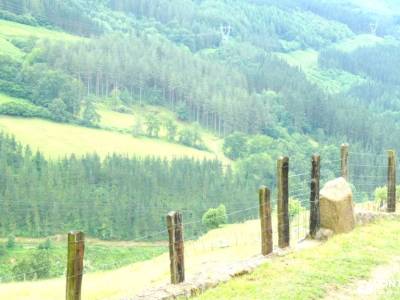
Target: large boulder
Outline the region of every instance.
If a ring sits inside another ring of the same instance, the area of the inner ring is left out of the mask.
[[[320,213],[321,227],[330,229],[335,233],[344,233],[353,230],[355,226],[355,219],[353,207],[352,194],[351,187],[343,177],[327,182],[320,192]]]

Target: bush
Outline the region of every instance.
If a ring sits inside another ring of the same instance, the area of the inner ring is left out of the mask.
[[[200,125],[196,124],[191,128],[186,127],[181,129],[178,134],[178,142],[183,145],[195,148],[201,150],[207,150],[207,149],[204,144],[200,133]]]
[[[11,249],[15,248],[16,244],[16,240],[14,235],[10,234],[7,239],[6,246],[9,249]]]
[[[4,244],[0,244],[0,257],[5,256],[7,254],[7,250],[5,245]]]
[[[248,148],[247,141],[247,137],[245,134],[236,132],[232,134],[225,138],[223,146],[223,150],[225,155],[231,159],[235,160],[245,156],[247,154]]]
[[[13,97],[20,98],[29,98],[29,91],[21,84],[14,82],[2,79],[0,79],[0,91],[4,93]]]
[[[0,19],[4,19],[6,20],[15,22],[32,26],[38,26],[38,22],[37,21],[33,16],[29,15],[18,15],[13,13],[6,10],[0,10]]]
[[[48,237],[46,240],[38,245],[38,249],[41,250],[48,250],[52,248],[52,243],[50,239]]]
[[[8,102],[10,103],[5,103],[1,105],[0,106],[0,114],[14,116],[31,118],[34,117],[50,119],[53,119],[50,113],[47,109],[39,107],[36,107],[32,105],[12,102]]]
[[[220,225],[228,223],[227,222],[227,218],[226,207],[222,204],[217,208],[211,208],[204,214],[202,218],[202,222],[208,229],[212,229],[219,228]]]
[[[12,272],[15,279],[19,281],[24,280],[28,280],[49,278],[51,274],[51,270],[52,262],[48,251],[44,250],[41,250],[36,252],[32,255],[17,262],[12,269]]]
[[[375,189],[374,193],[375,203],[376,203],[378,207],[382,207],[387,200],[387,187],[385,186],[381,187],[379,187]]]
[[[387,186],[383,186],[375,189],[374,194],[374,198],[376,205],[380,208],[381,208],[386,204],[387,200]],[[400,196],[398,191],[400,190],[400,185],[399,185],[397,186],[396,187],[396,201],[398,201],[400,200]]]
[[[290,198],[289,201],[289,219],[292,220],[298,215],[302,212],[305,211],[305,208],[302,206],[300,201],[294,198]]]

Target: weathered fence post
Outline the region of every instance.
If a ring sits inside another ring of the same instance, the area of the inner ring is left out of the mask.
[[[170,212],[167,216],[167,222],[169,238],[170,267],[171,279],[171,284],[176,284],[184,282],[185,278],[184,259],[184,247],[183,232],[182,217],[181,213],[177,212]]]
[[[320,178],[320,155],[313,155],[312,158],[311,182],[310,203],[310,235],[313,239],[320,228],[320,209],[319,200]]]
[[[264,186],[262,186],[259,191],[259,209],[261,225],[261,231],[262,251],[262,255],[266,256],[267,255],[273,252],[272,226],[271,211],[270,190]]]
[[[349,145],[347,144],[342,144],[341,147],[341,176],[346,179],[347,182],[349,179],[348,159],[349,153]]]
[[[278,206],[278,244],[280,248],[285,248],[289,246],[290,242],[289,214],[288,208],[289,204],[288,190],[289,190],[288,174],[289,172],[289,157],[281,157],[277,163],[277,177],[278,199],[277,198]]]
[[[83,273],[83,269],[84,247],[85,249],[84,240],[84,233],[79,231],[68,232],[68,246],[67,269],[66,300],[81,300],[81,290]]]
[[[389,150],[388,153],[388,176],[387,181],[388,179],[387,190],[387,212],[395,212],[396,210],[396,154],[394,150]]]

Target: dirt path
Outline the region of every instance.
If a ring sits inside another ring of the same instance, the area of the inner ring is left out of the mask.
[[[386,265],[380,266],[373,270],[369,279],[356,281],[350,284],[343,287],[335,288],[331,288],[330,290],[324,299],[327,300],[348,300],[352,299],[373,300],[378,300],[379,296],[388,285],[394,276],[399,273],[400,267],[400,256],[394,258],[391,263]]]

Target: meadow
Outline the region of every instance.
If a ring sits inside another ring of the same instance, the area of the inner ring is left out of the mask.
[[[0,37],[11,38],[17,37],[26,38],[31,38],[31,37],[43,39],[50,39],[68,41],[77,41],[83,39],[77,36],[69,34],[61,31],[52,30],[42,27],[37,27],[13,22],[5,20],[0,20]]]
[[[68,124],[57,123],[40,119],[29,119],[4,116],[0,116],[0,130],[15,135],[16,139],[35,150],[40,149],[47,157],[56,158],[74,154],[79,156],[95,152],[102,157],[113,153],[117,153],[135,156],[147,156],[166,157],[170,158],[177,157],[192,157],[202,159],[206,158],[213,159],[216,157],[214,154],[173,143],[169,143],[163,140],[144,137],[134,137],[128,134],[105,130],[89,128]]]
[[[0,279],[2,283],[6,282],[43,279],[63,276],[66,270],[67,244],[65,237],[57,236],[44,239],[31,239],[17,238],[11,247],[6,239],[0,240]],[[85,273],[107,270],[113,270],[137,262],[147,260],[160,255],[168,250],[164,244],[152,244],[127,242],[123,243],[119,242],[110,242],[88,239],[86,243],[85,260]]]
[[[357,228],[353,232],[336,236],[324,244],[318,247],[318,252],[314,249],[306,249],[281,258],[273,259],[268,263],[257,269],[254,273],[241,277],[236,278],[198,297],[199,300],[218,299],[289,299],[322,299],[331,291],[360,279],[368,279],[375,267],[388,263],[399,254],[397,250],[400,246],[400,240],[398,234],[399,221],[382,221],[375,224]],[[394,298],[381,298],[385,299],[396,299]]]

